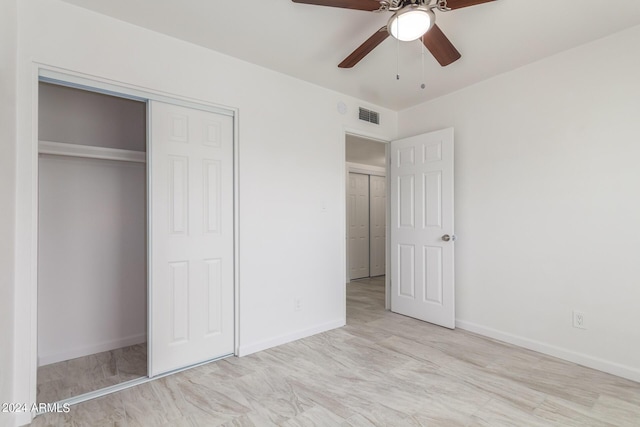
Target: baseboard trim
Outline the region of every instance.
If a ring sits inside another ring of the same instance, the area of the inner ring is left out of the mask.
[[[99,343],[67,350],[63,352],[52,354],[38,355],[38,366],[42,366],[89,355],[99,353],[146,342],[147,338],[147,334],[143,333],[115,340],[107,341]]]
[[[238,353],[240,357],[261,351],[294,341],[344,326],[346,323],[344,319],[329,322],[309,328],[297,331],[293,333],[281,335],[270,339],[261,341],[247,345],[240,345]]]
[[[640,370],[635,368],[574,351],[535,340],[491,328],[471,322],[456,319],[456,327],[471,332],[531,350],[581,365],[587,367],[615,375],[633,381],[640,382]]]

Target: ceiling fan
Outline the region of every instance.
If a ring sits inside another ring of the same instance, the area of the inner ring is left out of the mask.
[[[369,53],[390,35],[401,41],[410,41],[422,38],[422,42],[440,64],[444,67],[460,59],[461,55],[449,40],[435,23],[435,9],[443,12],[489,2],[496,0],[292,0],[292,2],[376,12],[389,11],[393,13],[387,25],[377,31],[337,66],[341,68],[352,68]]]

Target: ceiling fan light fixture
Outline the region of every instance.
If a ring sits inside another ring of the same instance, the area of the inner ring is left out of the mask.
[[[389,33],[394,37],[401,41],[410,41],[418,39],[432,27],[435,21],[435,15],[433,11],[423,6],[412,4],[401,9],[394,14],[390,19],[387,26]]]

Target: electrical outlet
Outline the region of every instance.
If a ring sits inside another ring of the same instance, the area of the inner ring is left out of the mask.
[[[301,298],[297,297],[295,298],[294,299],[294,311],[301,311],[302,309],[302,302]]]
[[[573,327],[581,329],[586,329],[586,323],[585,314],[581,312],[573,310]]]

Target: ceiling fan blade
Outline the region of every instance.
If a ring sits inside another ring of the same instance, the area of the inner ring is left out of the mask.
[[[291,0],[295,3],[311,4],[314,5],[344,8],[369,11],[375,11],[380,9],[380,2],[376,0]]]
[[[361,60],[376,47],[386,39],[390,35],[386,27],[383,27],[375,33],[346,58],[337,66],[340,68],[351,68],[357,64]]]
[[[456,61],[461,58],[461,55],[455,47],[435,23],[432,28],[428,32],[423,35],[423,42],[425,46],[440,64],[443,67],[448,65]]]
[[[447,7],[451,9],[457,9],[472,6],[489,2],[496,1],[494,0],[447,0]]]

